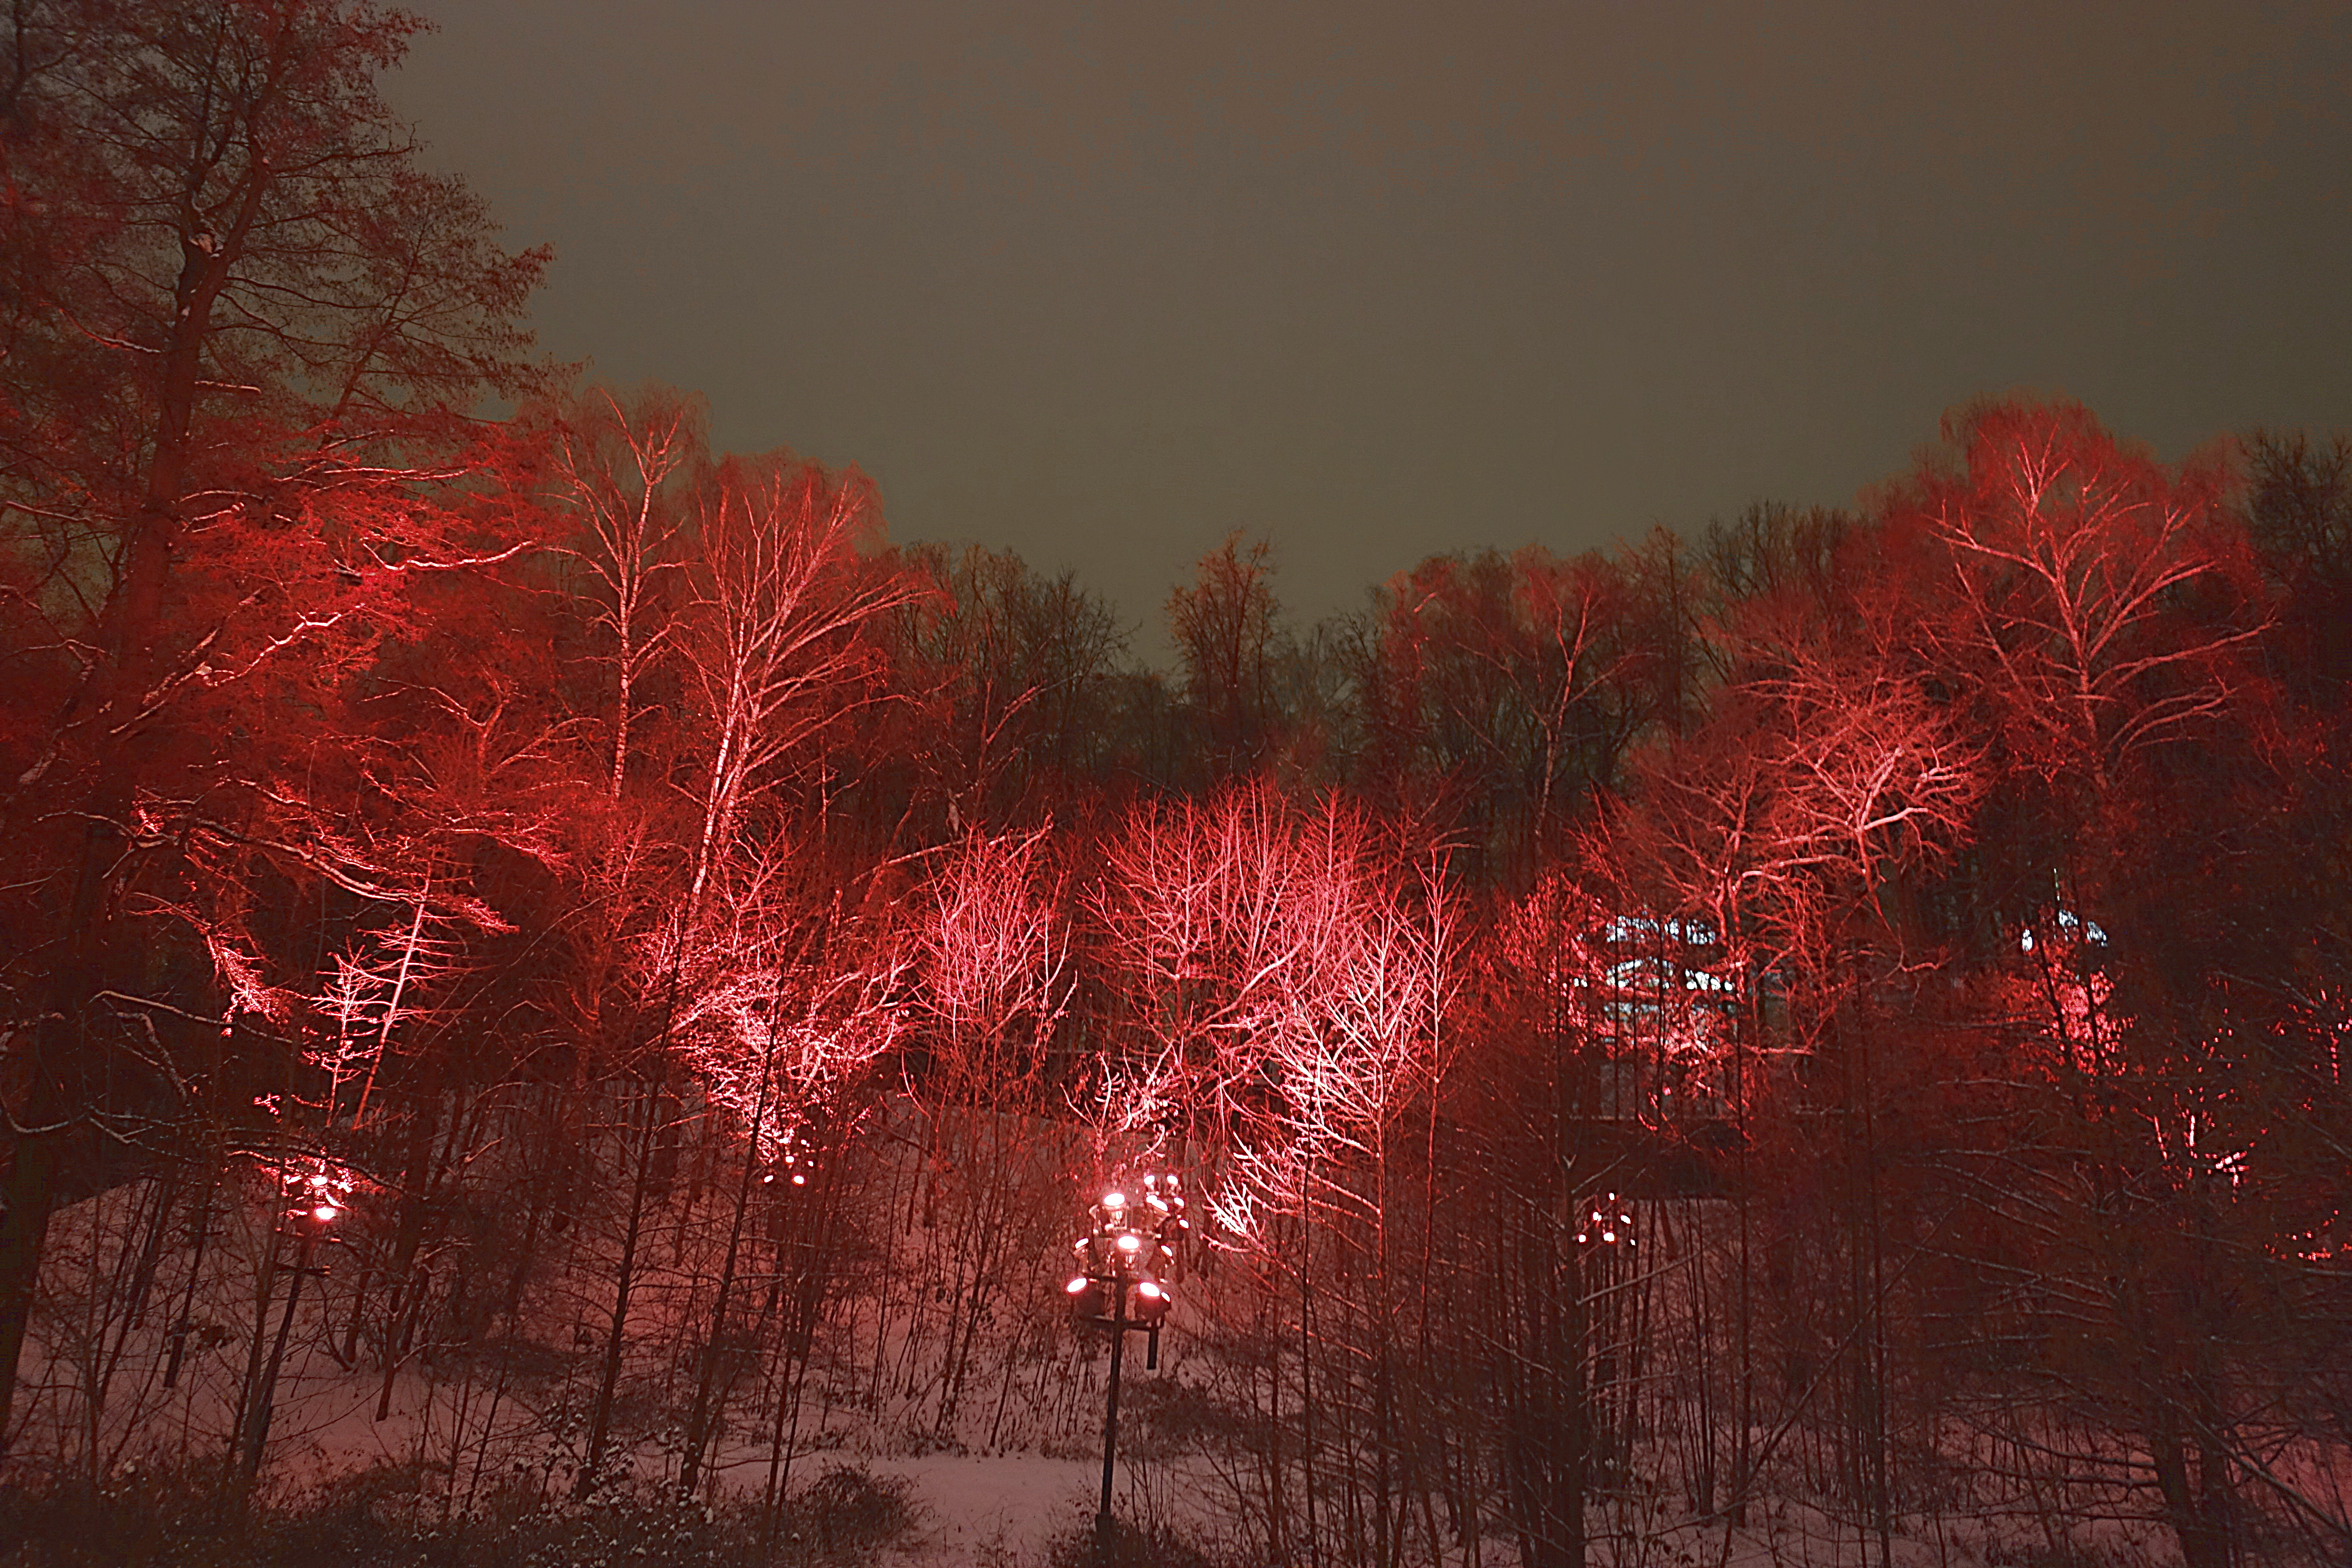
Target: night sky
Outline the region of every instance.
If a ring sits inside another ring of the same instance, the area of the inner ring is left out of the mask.
[[[1691,532],[1757,499],[1840,504],[1902,469],[1948,407],[1986,392],[2061,393],[2167,456],[2252,426],[2352,428],[2352,5],[1622,4],[1003,4],[986,0],[656,5],[607,0],[424,0],[442,30],[421,39],[390,92],[445,166],[466,174],[520,244],[551,241],[559,258],[535,314],[544,348],[621,384],[653,378],[708,394],[720,447],[791,448],[875,477],[894,536],[1005,546],[1114,600],[1145,658],[1166,657],[1160,606],[1192,561],[1236,528],[1272,535],[1281,596],[1299,625],[1360,603],[1364,588],[1433,552],[1535,542],[1571,552],[1667,525]]]

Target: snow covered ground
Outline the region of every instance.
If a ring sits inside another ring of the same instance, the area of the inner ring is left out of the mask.
[[[1098,1500],[1099,1464],[1018,1453],[990,1457],[939,1455],[869,1463],[872,1472],[905,1477],[911,1484],[919,1519],[906,1554],[926,1563],[1021,1563],[1042,1558],[1052,1540],[1092,1521]]]
[[[597,1340],[551,1310],[536,1321],[541,1335],[450,1341],[403,1363],[379,1421],[385,1385],[375,1357],[350,1354],[355,1268],[346,1264],[307,1292],[278,1385],[264,1481],[294,1497],[362,1476],[388,1509],[426,1524],[544,1503],[567,1513]],[[950,1441],[929,1399],[876,1399],[874,1365],[897,1362],[897,1340],[850,1363],[821,1359],[790,1438],[795,1493],[840,1468],[904,1482],[911,1523],[884,1555],[908,1568],[1042,1568],[1052,1544],[1086,1531],[1097,1510],[1103,1372],[1098,1344],[1073,1339],[1045,1360],[994,1346],[1005,1370],[983,1377]],[[102,1292],[70,1289],[77,1279],[103,1283],[131,1232],[118,1215],[137,1194],[126,1189],[61,1215],[55,1245],[58,1279],[38,1322],[17,1417],[18,1453],[44,1455],[63,1477],[122,1476],[129,1467],[213,1466],[227,1452],[237,1394],[276,1323],[284,1291],[256,1293],[254,1270],[267,1240],[248,1215],[216,1233],[200,1289],[183,1279],[141,1321],[106,1315]],[[1760,1498],[1740,1531],[1688,1522],[1685,1499],[1637,1496],[1591,1510],[1592,1568],[1855,1568],[1882,1561],[1876,1538],[1799,1502]],[[1234,1563],[1246,1563],[1234,1495],[1194,1447],[1220,1441],[1213,1424],[1180,1441],[1153,1426],[1154,1398],[1182,1385],[1206,1333],[1180,1318],[1158,1374],[1129,1370],[1114,1510],[1124,1522],[1165,1528]],[[1910,1519],[1885,1543],[1885,1562],[1911,1568],[2158,1568],[2177,1556],[2148,1523],[2074,1518],[2071,1527],[2023,1513],[1978,1519],[1958,1511]],[[631,1325],[653,1347],[631,1365],[631,1415],[615,1431],[648,1498],[677,1476],[676,1410],[691,1386],[674,1351],[689,1341],[677,1303],[651,1292]],[[780,1438],[753,1378],[730,1413],[730,1435],[717,1458],[722,1497],[759,1500]],[[1484,1568],[1509,1568],[1517,1546],[1492,1522],[1474,1558]],[[166,1326],[184,1310],[194,1326],[183,1366],[167,1355]],[[998,1425],[1007,1395],[1027,1423]],[[872,1319],[847,1326],[866,1345]],[[103,1419],[84,1419],[98,1388]]]

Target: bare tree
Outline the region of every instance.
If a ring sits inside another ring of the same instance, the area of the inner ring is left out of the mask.
[[[626,404],[606,388],[586,395],[562,415],[553,435],[554,504],[576,517],[585,535],[577,544],[560,546],[595,586],[592,621],[607,637],[614,686],[610,721],[611,797],[621,800],[629,771],[633,730],[643,710],[645,686],[677,630],[677,605],[667,584],[684,570],[680,535],[686,525],[686,500],[709,462],[703,433],[704,411],[697,400],[664,388],[639,390]]]
[[[1238,531],[1199,563],[1195,584],[1173,590],[1167,604],[1170,629],[1184,665],[1184,696],[1189,711],[1201,731],[1212,780],[1251,773],[1279,741],[1280,716],[1276,710],[1276,676],[1281,652],[1280,610],[1271,586],[1270,546],[1263,540],[1244,549]]]

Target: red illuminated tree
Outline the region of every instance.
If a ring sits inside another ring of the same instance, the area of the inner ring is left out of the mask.
[[[915,1316],[910,1335],[928,1319],[943,1341],[937,1366],[933,1423],[950,1431],[977,1368],[989,1324],[1041,1321],[1035,1257],[1061,1244],[1059,1201],[1067,1138],[1056,1135],[1053,1120],[1066,1114],[1068,1048],[1057,1040],[1076,988],[1067,877],[1062,849],[1045,827],[1014,837],[993,837],[973,830],[939,852],[927,877],[913,942],[920,985],[914,996],[906,1084],[920,1126],[919,1170],[929,1265],[946,1301]],[[1026,1310],[1008,1314],[1007,1303],[1026,1298]],[[1003,1375],[1016,1373],[1009,1344]]]
[[[2292,685],[2311,688],[2315,707],[2323,708],[2352,676],[2352,436],[2320,443],[2300,435],[2257,434],[2247,444],[2248,493],[2244,501],[2248,530],[2271,578],[2285,591],[2282,615]]]
[[[2084,1426],[2071,1458],[2148,1497],[2192,1565],[2225,1563],[2243,1510],[2256,1500],[2301,1514],[2267,1479],[2274,1434],[2242,1392],[2289,1343],[2250,1303],[2287,1289],[2278,1271],[2244,1243],[2277,1220],[2211,1161],[2246,1157],[2289,1098],[2275,1094],[2283,1059],[2247,1055],[2236,1043],[2251,992],[2224,978],[2274,961],[2215,942],[2240,879],[2278,849],[2275,805],[2249,806],[2288,781],[2276,769],[2274,699],[2255,652],[2269,634],[2247,543],[2227,504],[2232,471],[2217,454],[2169,468],[2115,439],[2080,408],[1997,405],[1970,410],[1948,425],[1951,453],[1889,497],[1881,528],[1913,539],[1930,569],[1912,579],[1916,654],[1981,738],[1991,776],[1977,826],[1977,915],[2017,944],[1979,963],[1984,998],[2005,1005],[2002,1063],[1987,1076],[2021,1092],[1948,1130],[1982,1219],[1970,1242],[1997,1321],[2032,1322],[2044,1351],[2021,1370],[2023,1424],[2063,1409]],[[2116,1455],[2147,1452],[2154,1473],[2133,1474]],[[1959,1126],[2001,1129],[1985,1147]]]
[[[809,464],[765,458],[730,460],[722,466],[696,513],[697,600],[680,637],[697,713],[709,728],[686,907],[689,922],[713,871],[730,849],[756,797],[799,776],[816,760],[812,742],[850,708],[876,699],[883,668],[875,622],[923,592],[920,584],[860,554],[857,547],[875,528],[869,487],[860,476],[834,477]]]
[[[787,1195],[816,1169],[816,1154],[838,1155],[844,1130],[864,1112],[861,1079],[896,1045],[903,1026],[902,979],[908,966],[891,910],[848,910],[814,901],[778,857],[720,892],[724,919],[703,931],[685,962],[684,1001],[672,1030],[675,1050],[709,1103],[744,1139],[723,1250],[686,1426],[679,1488],[691,1496],[698,1484],[706,1451],[719,1435],[729,1388],[720,1368],[756,1186],[781,1181]]]
[[[635,726],[643,714],[646,686],[669,650],[678,609],[675,581],[685,570],[681,541],[695,485],[706,479],[709,458],[702,430],[703,411],[695,400],[668,389],[648,387],[625,403],[607,388],[590,393],[565,410],[551,432],[551,505],[573,522],[580,537],[556,546],[577,565],[590,587],[590,625],[604,637],[613,677],[609,731],[611,798],[621,800],[627,779]]]
[[[382,487],[405,466],[438,467],[478,395],[524,390],[540,378],[517,321],[548,255],[501,253],[479,203],[457,181],[415,168],[416,145],[374,93],[374,77],[398,61],[418,20],[363,5],[225,0],[124,9],[82,0],[18,5],[11,41],[12,252],[24,284],[8,407],[16,522],[46,545],[47,574],[106,563],[93,600],[85,569],[75,585],[110,661],[75,709],[103,708],[118,725],[148,707],[208,625],[179,616],[173,563],[195,535],[252,527],[300,510],[305,497]]]
[[[419,170],[414,143],[374,91],[418,23],[364,5],[244,0],[125,7],[82,0],[24,0],[6,38],[7,338],[0,444],[11,676],[5,729],[11,839],[32,851],[9,899],[10,947],[39,966],[11,1048],[23,1089],[0,1239],[0,1417],[5,1419],[24,1319],[50,1211],[58,1141],[97,1107],[72,1062],[108,1048],[96,995],[121,982],[136,995],[131,889],[168,869],[192,831],[241,837],[269,792],[271,768],[304,750],[278,715],[340,713],[342,683],[407,611],[421,579],[503,549],[470,519],[418,495],[467,462],[465,414],[480,393],[523,391],[537,379],[518,320],[546,254],[502,252],[478,204],[457,181]]]
[[[1036,1102],[1034,1089],[1047,1068],[1046,1054],[1070,997],[1070,935],[1059,900],[1048,828],[999,839],[973,831],[944,850],[933,876],[926,919],[916,938],[923,981],[923,1000],[938,1043],[925,1076],[928,1087],[943,1098],[1026,1109]]]
[[[1990,783],[1983,740],[1934,665],[1916,656],[1916,585],[1934,560],[1875,532],[1837,539],[1808,559],[1759,565],[1753,596],[1727,595],[1708,637],[1717,675],[1703,719],[1647,748],[1630,774],[1628,795],[1590,836],[1583,864],[1611,906],[1605,972],[1635,983],[1584,979],[1561,1028],[1601,1058],[1570,1079],[1587,1114],[1643,1118],[1670,1142],[1705,1132],[1732,1140],[1731,1181],[1741,1200],[1723,1238],[1736,1332],[1724,1398],[1737,1411],[1726,1467],[1730,1508],[1744,1510],[1771,1454],[1749,1439],[1762,1415],[1753,1359],[1759,1304],[1776,1330],[1827,1339],[1826,1375],[1843,1413],[1853,1503],[1883,1531],[1893,1528],[1887,1454],[1885,1144],[1879,1117],[1889,1086],[1881,1009],[1947,956],[1913,914],[1916,891],[1968,845]],[[1790,1302],[1756,1300],[1754,1184],[1790,1118],[1826,1103],[1841,1133],[1833,1203],[1808,1205],[1804,1237],[1843,1286],[1842,1297],[1800,1312]],[[1749,546],[1769,555],[1784,543],[1760,527]],[[1790,1390],[1792,1422],[1817,1389]]]
[[[1159,1158],[1219,1172],[1201,1207],[1262,1290],[1258,1315],[1236,1327],[1269,1356],[1268,1376],[1238,1388],[1265,1436],[1242,1490],[1275,1552],[1316,1533],[1325,1507],[1378,1514],[1383,1540],[1396,1524],[1398,1489],[1423,1472],[1406,1457],[1409,1412],[1420,1405],[1401,1314],[1407,1270],[1396,1248],[1396,1130],[1410,1109],[1431,1102],[1458,982],[1461,915],[1441,864],[1399,851],[1360,811],[1335,798],[1298,807],[1263,778],[1209,799],[1137,807],[1104,846],[1107,875],[1089,898],[1102,943],[1097,952],[1118,994],[1119,1035],[1103,1064],[1097,1113],[1105,1164]],[[1325,1414],[1326,1400],[1372,1412],[1370,1432],[1340,1435]],[[1342,1457],[1368,1440],[1376,1458],[1367,1472]]]
[[[1105,847],[1108,874],[1090,898],[1131,1032],[1099,1089],[1107,1134],[1123,1140],[1198,1135],[1228,1151],[1253,1177],[1229,1193],[1226,1216],[1244,1232],[1253,1202],[1297,1200],[1297,1173],[1303,1164],[1352,1147],[1434,1071],[1434,1031],[1454,991],[1454,917],[1443,884],[1400,868],[1365,816],[1333,797],[1311,811],[1291,807],[1273,784],[1229,787],[1207,802],[1139,805]]]
[[[644,1032],[622,1061],[635,1080],[633,1174],[614,1271],[613,1303],[579,1485],[583,1496],[604,1479],[657,1152],[672,1058],[690,1037],[679,1034],[730,1014],[720,999],[738,994],[727,973],[770,973],[793,962],[790,930],[814,931],[832,899],[818,888],[785,878],[778,845],[798,843],[807,867],[827,866],[824,743],[856,710],[885,699],[882,622],[922,590],[920,584],[859,548],[878,532],[864,480],[780,457],[724,461],[692,497],[686,577],[691,594],[675,632],[688,749],[671,762],[672,776],[688,778],[689,808],[664,824],[606,876],[615,892],[647,876],[663,882],[662,902],[625,901],[658,921],[647,929],[614,933],[635,960],[621,977],[635,1004],[622,1012]],[[744,922],[764,909],[799,924],[770,938],[748,933]],[[776,992],[777,1030],[801,1016],[799,1003]],[[841,985],[887,984],[887,974],[847,968]],[[766,1085],[774,1072],[762,1067],[750,1079]]]
[[[2259,633],[2260,619],[2248,619],[2245,544],[2221,507],[2229,470],[2210,458],[2172,472],[2107,436],[2082,409],[1993,406],[1974,411],[1948,428],[1963,468],[1927,475],[1895,507],[1901,521],[1922,528],[1949,553],[1953,610],[1928,624],[1935,646],[1976,678],[1999,715],[2013,763],[2052,777],[2074,776],[2105,791],[2147,752],[2189,734],[2222,710],[2240,686],[2231,655]]]
[[[1315,936],[1342,889],[1310,886],[1292,856],[1291,823],[1280,795],[1269,784],[1231,788],[1208,805],[1184,802],[1139,805],[1106,848],[1110,874],[1095,895],[1095,911],[1108,939],[1108,952],[1123,972],[1122,999],[1137,1024],[1134,1058],[1117,1064],[1103,1089],[1107,1125],[1118,1134],[1150,1140],[1190,1121],[1221,1141],[1234,1136],[1250,1120],[1262,1052],[1290,1017],[1299,973],[1316,962]]]

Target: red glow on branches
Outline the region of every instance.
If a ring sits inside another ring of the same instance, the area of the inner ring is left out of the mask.
[[[1107,1066],[1101,1093],[1106,1127],[1146,1141],[1183,1127],[1217,1132],[1230,1148],[1234,1180],[1206,1200],[1209,1211],[1235,1234],[1248,1234],[1260,1203],[1294,1204],[1315,1161],[1363,1153],[1406,1097],[1435,1078],[1441,1022],[1454,1000],[1458,930],[1442,877],[1416,868],[1379,841],[1361,815],[1334,800],[1309,813],[1292,809],[1265,784],[1232,788],[1206,802],[1142,806],[1108,847],[1108,873],[1094,901],[1130,990],[1137,1027],[1131,1049]]]
[[[939,1090],[951,1096],[975,1091],[1018,1100],[1019,1088],[1042,1069],[1045,1047],[1070,994],[1069,933],[1055,902],[1055,871],[1047,862],[1045,828],[1024,836],[998,839],[974,830],[946,850],[932,880],[930,907],[914,940],[936,1037],[933,1069],[943,1079]]]

